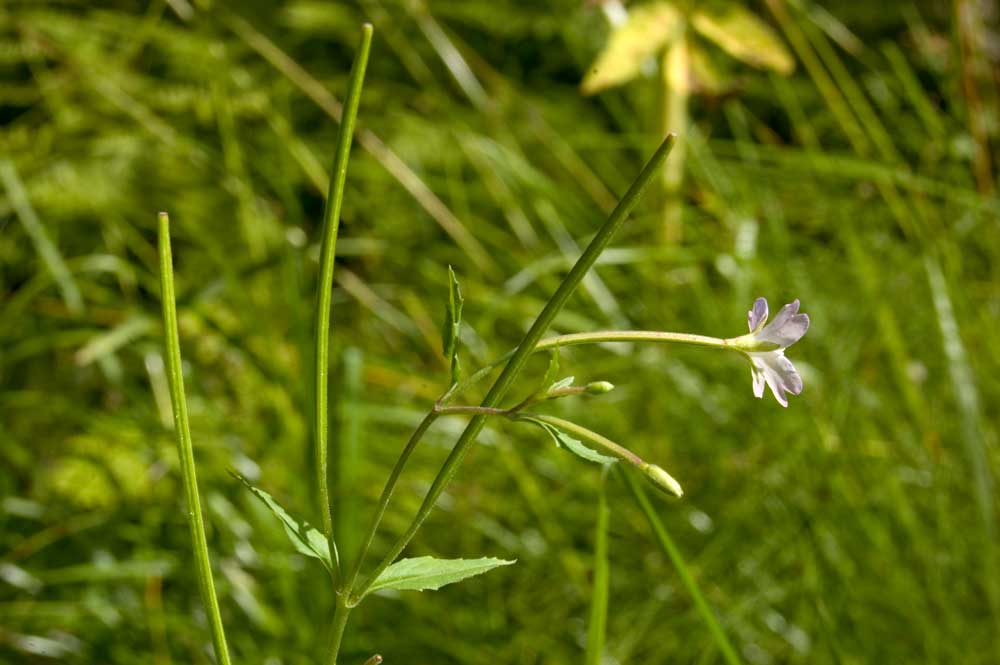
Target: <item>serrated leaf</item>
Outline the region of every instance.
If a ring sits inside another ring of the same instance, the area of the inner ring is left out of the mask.
[[[600,464],[605,465],[616,463],[618,459],[603,455],[589,448],[579,440],[572,437],[551,424],[530,418],[524,419],[540,427],[550,435],[558,447],[564,448],[569,451],[586,460]]]
[[[588,95],[629,81],[638,75],[645,61],[670,42],[682,29],[684,20],[682,14],[669,2],[653,2],[638,6],[630,10],[627,20],[612,32],[607,43],[589,70],[581,85],[581,91]]]
[[[456,276],[450,265],[448,269],[449,279],[449,296],[446,308],[445,319],[442,331],[442,339],[443,353],[450,363],[452,383],[457,383],[460,369],[458,354],[458,346],[462,312],[464,302]]]
[[[697,31],[735,58],[754,66],[768,68],[785,75],[791,74],[795,65],[793,58],[775,32],[769,26],[750,11],[734,3],[726,3],[725,7],[711,10],[699,9],[692,16],[692,24]]]
[[[369,589],[369,593],[382,589],[411,590],[436,590],[445,585],[454,583],[489,571],[497,567],[514,564],[516,561],[493,558],[465,559],[440,559],[428,556],[400,560],[386,568]]]
[[[321,532],[304,521],[298,521],[293,517],[268,493],[254,486],[243,476],[234,472],[230,472],[278,518],[284,528],[285,532],[295,549],[302,554],[320,560],[328,570],[332,570],[333,565],[328,540]]]

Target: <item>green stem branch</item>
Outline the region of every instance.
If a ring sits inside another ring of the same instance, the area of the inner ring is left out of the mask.
[[[672,148],[675,138],[672,134],[664,140],[613,212],[601,227],[532,325],[482,402],[482,407],[497,407],[506,394],[544,334],[575,289],[625,221],[652,180]],[[470,447],[483,427],[487,416],[479,414],[473,417],[454,447],[433,482],[421,506],[405,533],[400,536],[358,591],[353,594],[353,599],[360,598],[388,566],[394,561],[410,542],[433,508],[441,494],[452,479]]]

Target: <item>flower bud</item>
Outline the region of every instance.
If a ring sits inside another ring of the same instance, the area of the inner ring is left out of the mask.
[[[649,480],[659,489],[679,498],[683,496],[683,491],[677,480],[659,466],[651,464],[647,464],[640,468],[646,475]]]
[[[585,392],[588,394],[596,395],[608,393],[616,387],[613,384],[607,381],[589,382],[585,387]]]

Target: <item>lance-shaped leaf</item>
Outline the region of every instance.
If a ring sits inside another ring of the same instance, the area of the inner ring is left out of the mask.
[[[333,564],[327,539],[321,532],[304,521],[297,520],[293,517],[269,494],[252,485],[248,480],[239,474],[231,471],[232,475],[242,482],[251,493],[263,502],[266,507],[277,517],[282,524],[286,534],[296,550],[305,555],[320,560],[328,570],[332,570]]]
[[[612,464],[618,461],[616,458],[604,455],[593,450],[582,443],[582,442],[549,423],[530,417],[525,417],[521,419],[538,426],[550,435],[558,447],[563,448],[588,461],[604,465]]]
[[[589,70],[581,85],[583,94],[593,94],[607,88],[627,82],[638,75],[645,61],[670,42],[683,29],[684,19],[680,12],[669,2],[651,2],[631,9],[627,21],[612,32],[606,45]]]
[[[794,69],[794,60],[774,31],[764,22],[751,12],[735,3],[726,3],[718,8],[697,10],[691,18],[692,24],[697,31],[735,58],[754,66],[768,68],[785,75],[790,74]]]
[[[370,587],[368,593],[384,589],[409,590],[436,590],[445,585],[461,581],[467,578],[481,574],[498,567],[512,564],[516,561],[493,558],[465,559],[440,559],[428,556],[400,560],[386,568]]]
[[[451,379],[453,384],[457,383],[460,369],[458,357],[458,346],[462,312],[464,302],[454,270],[449,266],[448,270],[449,280],[449,296],[446,308],[445,319],[442,331],[442,337],[443,353],[449,360],[451,368]]]

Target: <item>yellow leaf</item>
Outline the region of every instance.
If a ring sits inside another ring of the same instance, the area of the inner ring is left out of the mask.
[[[638,74],[644,62],[672,40],[683,29],[683,15],[669,2],[652,2],[632,9],[625,23],[613,31],[605,47],[589,70],[581,85],[583,94],[593,94],[607,88],[627,82]]]
[[[769,68],[785,75],[790,74],[794,69],[794,60],[778,37],[767,24],[746,9],[734,4],[730,4],[724,9],[711,12],[700,10],[693,15],[692,22],[695,29],[734,57],[753,66]]]

